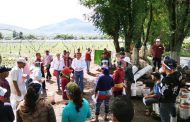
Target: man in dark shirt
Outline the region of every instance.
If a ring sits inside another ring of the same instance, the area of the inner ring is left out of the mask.
[[[176,111],[175,104],[177,95],[178,96],[180,88],[180,81],[182,78],[182,76],[180,72],[176,71],[177,63],[174,59],[170,58],[166,58],[168,59],[165,59],[162,65],[162,72],[165,73],[166,73],[166,75],[162,80],[159,87],[160,87],[160,91],[161,95],[160,100],[160,113],[161,121],[164,122],[170,122],[170,115],[172,115],[172,117],[176,117]]]

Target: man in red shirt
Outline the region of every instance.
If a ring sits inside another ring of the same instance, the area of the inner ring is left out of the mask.
[[[153,46],[151,48],[151,52],[153,59],[153,66],[154,64],[153,69],[153,73],[156,69],[157,66],[159,71],[160,68],[161,66],[161,59],[162,55],[164,52],[164,48],[162,44],[160,43],[160,39],[156,39],[155,45],[154,43]]]
[[[92,49],[88,48],[85,54],[85,59],[87,67],[87,73],[89,74],[90,73],[90,69],[91,55],[91,50]]]

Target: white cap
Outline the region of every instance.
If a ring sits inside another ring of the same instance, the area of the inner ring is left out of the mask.
[[[0,96],[3,97],[7,91],[7,89],[0,87]]]
[[[25,58],[21,57],[19,57],[17,61],[18,62],[26,64],[26,62]]]
[[[160,41],[159,37],[157,40],[156,38],[156,42],[160,42]]]
[[[124,61],[130,64],[131,64],[130,59],[129,57],[126,57],[122,60]]]

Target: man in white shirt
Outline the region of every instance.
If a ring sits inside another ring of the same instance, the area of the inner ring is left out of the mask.
[[[24,81],[22,69],[24,68],[26,64],[26,60],[25,59],[20,57],[17,61],[17,66],[16,66],[12,69],[10,74],[11,78],[11,82],[13,83],[12,87],[13,86],[11,90],[14,97],[18,105],[18,101],[19,103],[22,99],[23,101],[24,96],[26,93],[26,88],[25,81]]]
[[[63,58],[60,58],[60,54],[58,54],[60,53],[56,54],[56,58],[54,59],[52,64],[53,64],[54,73],[55,72],[57,73],[55,74],[57,79],[58,93],[60,90],[60,73],[62,70],[64,66],[64,62]]]
[[[77,58],[73,59],[71,67],[74,69],[74,75],[75,81],[79,86],[81,90],[82,93],[84,88],[83,81],[84,74],[83,71],[86,66],[85,61],[85,60],[81,58],[81,53],[77,53],[76,56],[76,57]]]

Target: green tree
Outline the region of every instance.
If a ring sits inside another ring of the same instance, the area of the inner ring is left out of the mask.
[[[19,39],[24,39],[23,34],[23,32],[19,32],[19,36],[18,34],[19,38],[18,36]]]
[[[16,31],[14,29],[13,34],[13,39],[15,39],[18,35]]]
[[[190,35],[190,1],[188,0],[164,0],[165,4],[167,9],[168,15],[169,31],[169,39],[171,54],[171,56],[179,62],[179,55],[182,45],[183,41],[186,36]]]

